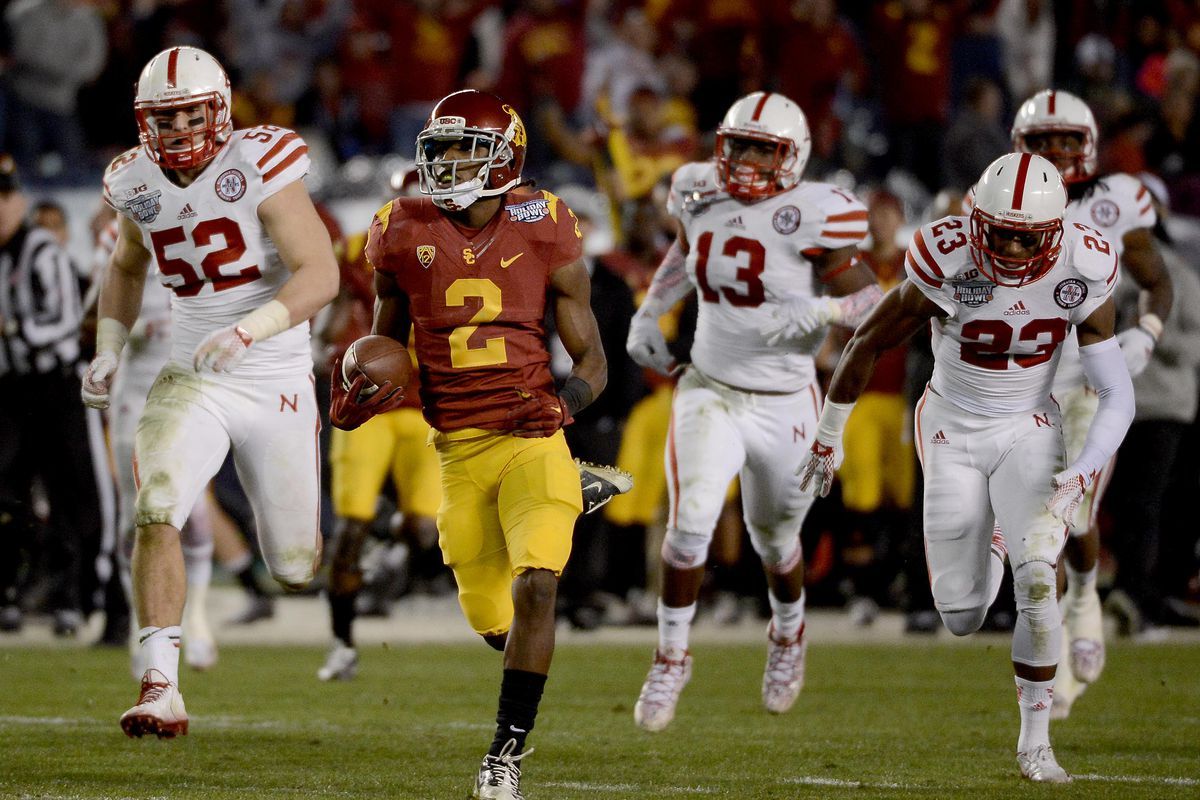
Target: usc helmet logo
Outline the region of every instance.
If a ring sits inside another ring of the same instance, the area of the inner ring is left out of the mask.
[[[510,127],[511,134],[509,137],[513,145],[519,147],[524,147],[527,143],[527,138],[525,129],[522,120],[514,109],[509,104],[504,104],[502,107],[505,112],[509,114],[512,120]]]

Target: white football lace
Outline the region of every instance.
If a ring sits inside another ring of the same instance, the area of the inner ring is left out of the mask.
[[[767,670],[768,683],[774,688],[790,688],[790,684],[796,679],[797,669],[801,653],[801,644],[799,639],[784,644],[771,639]]]
[[[682,682],[685,666],[685,660],[672,661],[664,658],[660,660],[656,659],[647,678],[643,693],[643,699],[647,702],[659,704],[673,702],[678,693],[678,687]]]
[[[516,797],[520,797],[519,791],[520,769],[516,763],[533,752],[533,748],[516,755],[511,754],[516,746],[516,740],[510,739],[505,745],[498,756],[491,757],[486,767],[488,774],[487,785],[511,790]]]

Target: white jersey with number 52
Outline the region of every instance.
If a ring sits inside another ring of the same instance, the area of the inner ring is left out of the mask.
[[[259,204],[306,174],[310,164],[305,143],[295,132],[270,125],[233,132],[229,141],[189,187],[174,184],[139,146],[114,159],[104,178],[104,200],[113,208],[139,226],[144,246],[153,254],[158,279],[172,291],[172,361],[190,366],[195,349],[209,333],[237,322],[244,315],[272,299],[290,275],[257,215]],[[303,375],[312,370],[307,321],[252,347],[232,375],[251,378]]]
[[[1061,252],[1052,268],[1039,279],[1020,287],[997,286],[983,276],[975,266],[967,236],[971,218],[953,216],[924,225],[915,233],[906,257],[907,278],[948,315],[932,322],[935,369],[929,385],[934,391],[967,412],[993,418],[1038,409],[1049,394],[1061,347],[1070,330],[1092,314],[1110,295],[1117,282],[1117,249],[1099,231],[1080,223],[1065,224]]]
[[[833,185],[803,181],[793,188],[749,205],[735,200],[718,187],[714,162],[695,162],[680,167],[674,175],[666,210],[681,223],[690,247],[686,264],[687,274],[697,289],[699,304],[696,335],[690,357],[703,373],[728,385],[753,391],[797,392],[816,379],[812,355],[823,339],[823,330],[800,345],[768,345],[762,332],[777,304],[817,294],[810,255],[859,243],[867,234],[867,208],[853,195]]]

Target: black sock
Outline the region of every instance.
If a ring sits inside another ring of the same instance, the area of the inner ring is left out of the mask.
[[[259,597],[265,596],[265,592],[261,588],[258,583],[254,574],[252,560],[245,567],[235,574],[240,584],[252,595]]]
[[[352,627],[355,616],[355,603],[357,592],[356,593],[329,595],[332,623],[332,629],[334,636],[348,647],[354,647],[352,635]]]
[[[502,749],[511,738],[517,740],[514,755],[523,752],[527,735],[532,729],[548,675],[513,669],[504,669],[497,718],[497,731],[488,755],[499,755]]]

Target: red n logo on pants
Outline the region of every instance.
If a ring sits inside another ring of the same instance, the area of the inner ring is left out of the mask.
[[[1047,427],[1053,427],[1052,423],[1050,422],[1048,413],[1046,414],[1038,414],[1034,413],[1033,417],[1035,421],[1035,426],[1039,428],[1044,426]]]
[[[284,410],[285,406],[289,406],[294,413],[298,413],[298,395],[294,393],[290,401],[285,395],[281,394],[280,397],[281,402],[278,410],[282,413]]]

